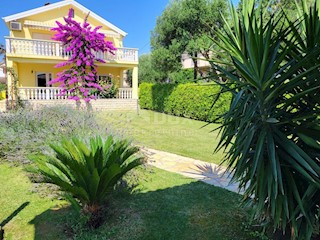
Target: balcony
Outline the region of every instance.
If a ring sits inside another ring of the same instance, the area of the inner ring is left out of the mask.
[[[61,93],[61,88],[53,87],[20,87],[19,89],[18,87],[18,92],[21,99],[22,100],[62,100],[66,99],[70,96],[72,96],[72,93],[68,92],[66,92],[66,94],[62,96]],[[118,88],[118,93],[116,98],[121,99],[132,99],[132,88]],[[98,98],[99,100],[99,96],[95,96]]]
[[[38,56],[51,58],[56,59],[62,59],[66,60],[71,57],[71,52],[66,51],[66,47],[62,46],[61,42],[54,41],[40,40],[17,38],[12,38],[6,37],[6,54],[9,56],[23,56],[38,57]],[[98,52],[95,53],[96,57],[104,60],[107,62],[113,62],[138,63],[138,49],[132,48],[117,48],[114,55],[110,53],[106,53]]]

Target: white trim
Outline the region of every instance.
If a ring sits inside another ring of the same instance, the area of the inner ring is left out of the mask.
[[[122,30],[109,22],[80,4],[73,0],[65,0],[63,1],[51,4],[37,8],[23,12],[5,17],[1,18],[7,23],[11,21],[16,20],[34,15],[58,8],[66,6],[70,4],[79,9],[85,13],[89,13],[90,11],[90,16],[94,18],[96,20],[100,22],[113,30],[114,30],[124,36],[128,34]]]
[[[36,21],[25,20],[24,22],[24,26],[26,26],[30,28],[36,29],[40,29],[49,30],[55,27],[56,27],[56,25],[49,23],[40,22]]]

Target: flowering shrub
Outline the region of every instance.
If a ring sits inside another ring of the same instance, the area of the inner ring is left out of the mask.
[[[28,108],[21,108],[14,112],[11,112],[0,114],[0,163],[3,161],[13,163],[19,165],[29,163],[27,156],[31,154],[34,154],[45,151],[49,151],[47,145],[64,138],[96,136],[98,134],[108,134],[104,125],[100,124],[100,122],[96,120],[95,115],[90,114],[86,111],[78,110],[63,106],[55,106],[53,107],[44,107],[38,110],[32,110]]]
[[[60,87],[62,88],[61,94],[65,95],[67,91],[71,92],[73,94],[69,98],[77,101],[83,99],[87,102],[96,97],[89,90],[93,88],[103,92],[103,88],[97,81],[97,68],[96,61],[105,63],[105,61],[96,57],[96,52],[106,52],[113,53],[116,49],[111,42],[105,41],[105,35],[97,32],[101,27],[97,27],[92,30],[92,28],[85,17],[83,24],[79,23],[72,19],[73,13],[73,9],[69,9],[68,17],[64,17],[65,25],[57,21],[58,27],[51,29],[57,32],[53,39],[61,42],[66,47],[66,51],[71,53],[71,57],[68,61],[57,64],[56,67],[72,66],[70,68],[59,73],[57,78],[52,80],[49,84],[60,83]]]
[[[115,83],[112,75],[110,73],[108,76],[104,76],[99,78],[97,82],[103,89],[103,91],[97,90],[98,89],[93,89],[91,93],[94,94],[100,98],[116,98],[118,92],[118,88]]]

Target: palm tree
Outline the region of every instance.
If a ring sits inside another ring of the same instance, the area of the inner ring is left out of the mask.
[[[223,91],[230,91],[234,96],[229,110],[223,117],[223,123],[220,129],[221,133],[221,139],[217,149],[226,149],[225,161],[234,174],[233,179],[240,182],[240,186],[245,189],[244,201],[254,206],[254,215],[259,221],[272,224],[275,229],[281,229],[295,239],[311,239],[318,221],[320,192],[320,104],[320,78],[319,74],[320,60],[320,30],[319,5],[315,5],[310,11],[306,9],[301,19],[294,22],[282,21],[286,16],[282,10],[274,14],[265,22],[261,5],[257,6],[254,0],[243,1],[242,11],[238,14],[235,8],[231,6],[232,23],[225,22],[225,28],[216,30],[217,35],[222,42],[216,42],[229,56],[232,60],[230,71],[220,65],[213,63],[216,68],[227,76],[228,82],[222,85]],[[303,29],[309,33],[303,35]]]
[[[76,200],[71,199],[74,204],[78,202],[84,213],[91,215],[93,219],[98,215],[113,189],[116,183],[129,171],[142,163],[143,158],[142,155],[137,155],[139,149],[130,145],[130,141],[116,139],[110,135],[105,141],[100,137],[92,138],[87,142],[83,140],[76,138],[61,141],[61,144],[52,144],[51,147],[54,152],[54,155],[47,154],[34,157],[31,160],[36,164],[36,168],[30,170],[40,174],[44,177],[43,182],[50,183],[57,185],[60,189]]]

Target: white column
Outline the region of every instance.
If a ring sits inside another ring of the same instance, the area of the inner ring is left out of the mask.
[[[132,98],[134,99],[138,99],[138,66],[137,66],[133,68],[132,77]]]
[[[6,53],[11,53],[11,40],[10,39],[6,39]]]

